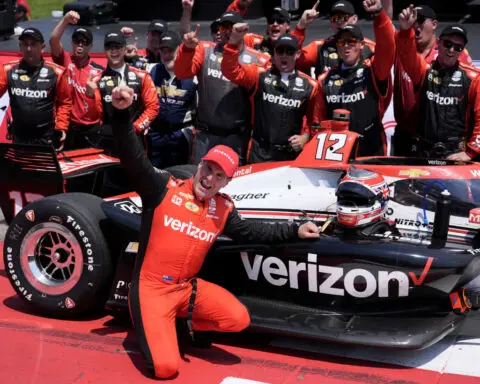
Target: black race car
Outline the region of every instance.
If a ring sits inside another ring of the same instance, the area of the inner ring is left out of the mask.
[[[334,144],[331,151],[319,151],[318,147],[328,141],[350,143],[349,133],[334,133],[335,137],[320,137],[308,144],[301,156],[292,162],[247,166],[240,169],[226,190],[232,197],[241,213],[252,220],[314,220],[327,229],[319,240],[279,244],[240,244],[221,237],[214,243],[199,276],[224,287],[236,295],[250,310],[252,329],[331,341],[374,346],[417,349],[428,347],[457,329],[472,311],[480,307],[480,245],[478,235],[480,216],[476,203],[479,190],[477,164],[421,159],[377,158],[352,159],[346,146],[341,156],[333,156],[340,148]],[[17,293],[34,308],[50,316],[72,317],[103,307],[120,314],[127,311],[129,284],[137,250],[142,208],[140,198],[134,192],[105,198],[85,193],[74,192],[54,195],[37,200],[21,209],[11,222],[3,245],[6,273]],[[329,233],[326,223],[335,214],[330,206],[336,185],[346,168],[353,163],[358,167],[372,169],[385,175],[391,187],[390,218],[395,220],[400,233],[345,236],[336,232]],[[186,178],[193,174],[195,166],[178,166],[169,170],[175,177]],[[451,197],[447,200],[441,197],[443,189],[449,189]],[[319,153],[328,153],[329,159],[318,157]]]

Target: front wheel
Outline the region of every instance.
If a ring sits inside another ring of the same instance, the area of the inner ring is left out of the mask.
[[[101,208],[102,199],[88,194],[72,193],[52,196],[36,201],[23,209],[13,220],[6,234],[4,245],[4,259],[7,275],[16,293],[39,312],[55,317],[71,317],[85,313],[102,305],[106,299],[105,294],[110,286],[112,278],[112,268],[109,249],[100,225],[106,218]]]

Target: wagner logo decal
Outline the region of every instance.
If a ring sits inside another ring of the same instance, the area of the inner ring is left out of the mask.
[[[366,298],[374,296],[381,297],[405,297],[409,295],[409,276],[416,287],[423,284],[433,262],[433,258],[429,258],[419,276],[412,272],[407,273],[400,271],[378,271],[374,273],[365,269],[357,268],[347,271],[343,268],[317,264],[317,254],[309,253],[307,263],[288,260],[288,264],[279,258],[271,256],[267,257],[257,254],[251,262],[247,252],[241,252],[241,258],[249,280],[258,281],[261,272],[264,278],[269,284],[280,287],[287,285],[292,289],[299,289],[299,272],[306,274],[308,283],[308,291],[318,293],[340,296],[348,295],[357,298]]]
[[[243,200],[250,200],[255,199],[253,200],[261,199],[265,199],[267,195],[271,194],[269,193],[248,193],[246,194],[236,194],[230,195],[231,198],[236,201],[239,202]]]

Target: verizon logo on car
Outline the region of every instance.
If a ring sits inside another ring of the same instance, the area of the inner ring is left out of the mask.
[[[469,211],[469,222],[472,223],[476,224],[480,224],[480,208],[476,208]]]
[[[241,258],[249,280],[257,281],[261,270],[264,278],[268,283],[280,287],[288,284],[291,289],[299,289],[299,273],[306,274],[308,282],[308,291],[318,293],[340,296],[349,295],[356,298],[367,298],[375,295],[379,297],[405,297],[409,295],[409,275],[415,286],[422,285],[434,259],[429,257],[423,271],[418,278],[414,272],[405,273],[401,271],[379,271],[375,274],[365,269],[357,268],[345,272],[344,268],[317,264],[317,254],[308,253],[307,263],[288,260],[288,266],[282,259],[272,256],[266,257],[256,254],[251,264],[247,252],[241,252]],[[390,285],[396,289],[396,293],[390,291]]]
[[[166,215],[164,215],[164,226],[169,228],[175,231],[180,232],[199,240],[204,241],[211,243],[213,242],[217,234],[215,232],[211,232],[207,231],[195,226],[191,221],[189,223],[183,222],[178,219],[173,218]]]
[[[427,96],[428,100],[433,101],[437,104],[440,105],[456,105],[463,100],[463,96],[462,98],[456,97],[445,97],[441,96],[437,93],[431,92],[432,91],[427,91]]]
[[[272,103],[278,104],[282,106],[297,108],[301,107],[301,101],[292,99],[286,98],[281,95],[274,95],[267,93],[263,93],[263,100]]]
[[[361,100],[364,100],[365,98],[366,91],[359,91],[359,92],[352,94],[347,94],[343,93],[339,95],[328,95],[327,94],[326,99],[328,103],[344,103],[342,104],[354,103]]]
[[[13,87],[15,88],[11,88],[11,92],[13,95],[20,96],[28,98],[37,98],[35,99],[43,98],[47,98],[48,94],[47,90],[31,90],[27,88],[26,89]]]

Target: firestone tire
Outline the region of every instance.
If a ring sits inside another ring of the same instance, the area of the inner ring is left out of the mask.
[[[112,265],[108,245],[99,224],[106,218],[101,208],[102,199],[92,195],[77,193],[70,193],[47,197],[36,201],[24,208],[12,221],[5,236],[4,247],[4,260],[6,272],[10,282],[18,295],[30,304],[33,309],[42,314],[53,317],[70,318],[98,309],[106,301],[106,294],[112,283]]]

